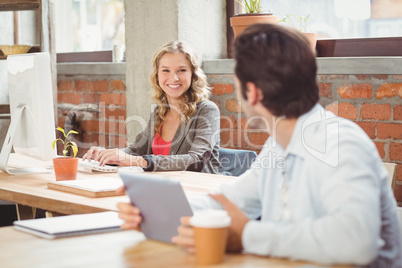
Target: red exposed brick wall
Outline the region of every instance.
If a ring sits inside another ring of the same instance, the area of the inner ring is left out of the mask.
[[[126,92],[124,76],[113,76],[107,77],[87,76],[86,80],[82,79],[82,75],[78,77],[58,75],[58,92],[57,96],[58,102],[58,125],[64,128],[71,127],[81,133],[75,138],[79,148],[78,156],[82,156],[91,146],[103,146],[109,148],[122,147],[126,147],[126,126],[125,122],[126,116]],[[60,147],[59,154],[61,154]]]
[[[402,75],[383,75],[319,75],[318,79],[321,98],[320,103],[329,110],[340,116],[351,120],[357,123],[375,143],[383,161],[397,163],[397,180],[394,193],[400,205],[402,204]],[[104,146],[110,148],[126,146],[126,129],[125,125],[126,113],[126,105],[125,82],[124,76],[88,76],[84,79],[80,76],[70,76],[58,75],[58,125],[63,127],[71,123],[71,115],[75,114],[79,123],[78,128],[79,134],[79,157],[91,146]],[[248,128],[250,122],[246,119],[236,98],[233,75],[207,75],[212,88],[211,100],[217,104],[221,111],[221,147],[253,150],[259,152],[269,133]]]
[[[234,86],[233,75],[209,75],[208,78],[212,89],[211,100],[217,104],[221,111],[221,147],[239,149],[253,150],[259,152],[266,139],[269,137],[268,133],[254,130],[249,128],[250,119],[249,121],[242,112],[240,103],[237,101]]]
[[[367,134],[374,141],[380,156],[384,162],[392,162],[397,164],[397,180],[394,193],[398,202],[402,206],[402,84],[402,75],[319,75],[318,80],[321,99],[320,103],[329,110],[340,116],[356,122]],[[233,91],[233,75],[209,75],[208,79],[213,88],[211,100],[218,104],[221,110],[221,147],[254,150],[258,152],[268,137],[268,133],[250,129],[245,115],[241,113],[241,108],[236,100],[235,89]]]

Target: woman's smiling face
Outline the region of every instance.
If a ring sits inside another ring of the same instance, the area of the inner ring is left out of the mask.
[[[184,54],[180,52],[175,53],[165,53],[161,58],[159,62],[158,75],[158,81],[159,85],[165,93],[169,104],[173,104],[178,102],[183,94],[188,90],[191,85],[192,75],[191,64]]]

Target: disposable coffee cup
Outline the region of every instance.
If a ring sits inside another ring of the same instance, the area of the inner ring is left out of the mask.
[[[231,219],[225,210],[215,210],[209,209],[207,210],[195,211],[193,216],[190,220],[190,224],[194,230],[194,234],[196,253],[196,261],[198,265],[209,265],[222,263],[225,255],[228,234],[228,230],[231,222]]]

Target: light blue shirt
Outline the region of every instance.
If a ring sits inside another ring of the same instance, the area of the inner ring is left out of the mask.
[[[365,265],[371,264],[372,267],[401,267],[402,258],[399,227],[395,200],[387,180],[388,176],[374,144],[366,134],[353,122],[336,116],[317,104],[312,110],[298,118],[296,125],[289,144],[285,150],[270,136],[251,168],[230,185],[222,185],[220,191],[252,219],[245,227],[242,236],[244,252],[331,264],[342,263]],[[211,199],[204,198],[191,201],[193,208],[220,207]]]

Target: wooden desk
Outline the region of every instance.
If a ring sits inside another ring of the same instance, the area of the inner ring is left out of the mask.
[[[83,267],[87,268],[94,267],[98,268],[105,267],[119,268],[124,267],[139,267],[143,268],[150,267],[171,267],[178,268],[195,266],[195,256],[187,253],[176,246],[151,240],[145,240],[142,233],[134,231],[125,231],[52,240],[42,239],[26,233],[15,230],[11,227],[2,227],[0,231],[0,261],[1,267],[23,268],[30,267]],[[223,264],[218,265],[206,266],[210,268],[217,267],[301,267],[307,268],[320,267],[330,267],[301,262],[242,254],[226,254]],[[351,267],[349,266],[336,266],[340,267]]]
[[[195,267],[195,256],[187,253],[176,246],[151,240],[146,240],[142,233],[134,231],[125,231],[52,240],[47,240],[16,230],[12,227],[2,227],[0,231],[0,267],[25,267],[117,267]],[[116,205],[118,201],[129,202],[128,196],[96,198],[91,198],[48,189],[46,185],[48,181],[54,181],[54,174],[45,174],[13,176],[0,172],[0,199],[65,214],[75,214],[97,212],[111,210],[116,210]],[[192,172],[158,172],[153,175],[158,176],[170,176],[180,180],[187,196],[194,196],[205,193],[216,188],[222,183],[228,182],[236,178],[226,176],[205,174]],[[240,254],[227,254],[223,264],[209,267],[292,267],[324,267],[322,266],[309,266],[309,263]],[[79,178],[96,178],[100,173],[91,174],[79,173]],[[116,177],[118,174],[102,174],[102,176]],[[17,167],[21,159],[12,159]]]
[[[55,177],[54,173],[47,174],[25,175],[10,175],[0,171],[0,200],[8,201],[27,206],[64,214],[76,214],[89,213],[113,210],[117,211],[116,204],[119,202],[129,202],[128,196],[107,197],[99,198],[91,198],[50,189],[47,188],[47,182],[55,181]],[[181,183],[185,192],[188,197],[199,195],[215,189],[221,184],[236,179],[234,177],[193,172],[186,172],[181,171],[177,172],[160,172],[150,173],[156,176],[166,176],[178,179]],[[78,179],[96,179],[97,176],[118,177],[118,173],[84,173],[78,172]],[[33,161],[32,159],[20,157],[17,158],[12,154],[9,161],[10,165],[18,167],[24,162],[26,166],[26,161]],[[46,163],[35,163],[40,166],[46,166]]]

